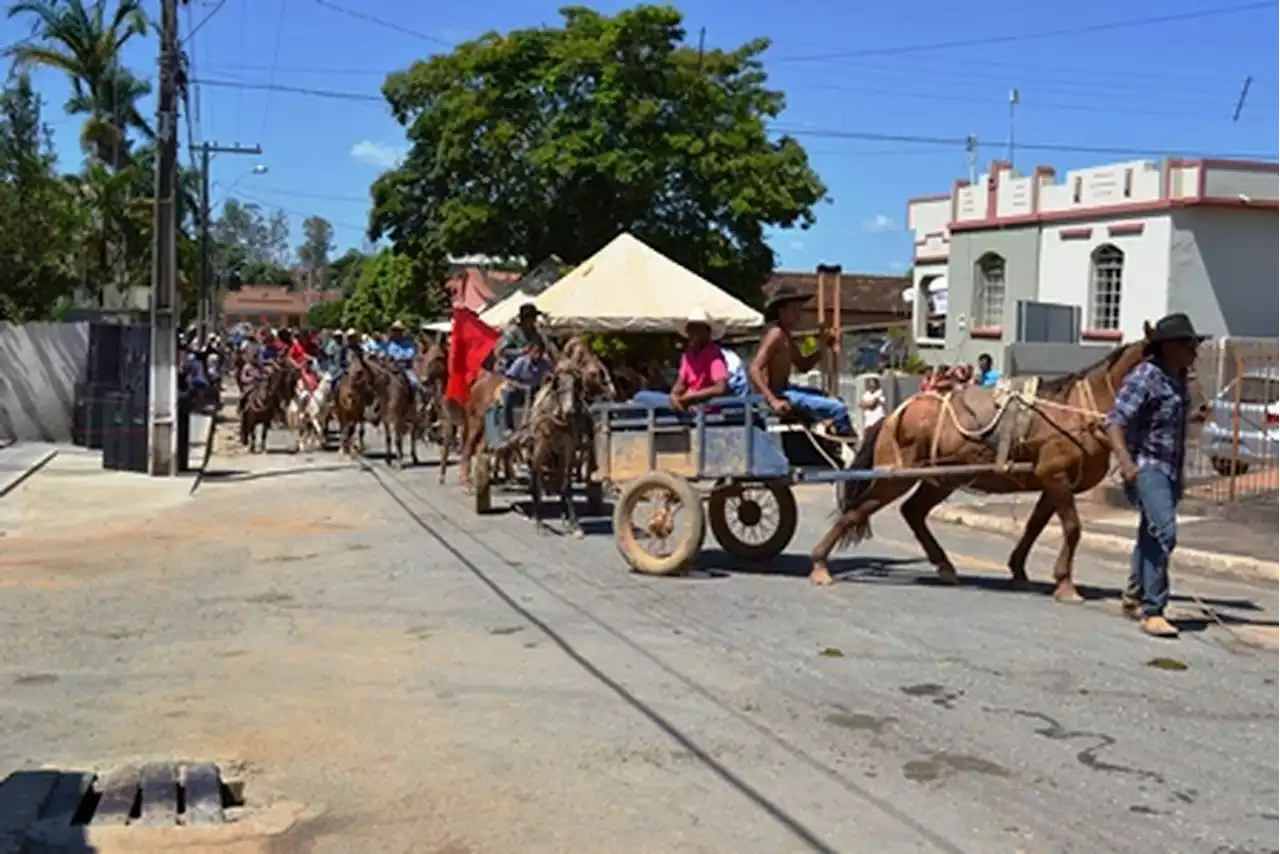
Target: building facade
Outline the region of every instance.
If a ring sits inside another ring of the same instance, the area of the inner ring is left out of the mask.
[[[265,326],[276,328],[296,328],[301,326],[308,311],[314,305],[339,299],[343,296],[340,291],[292,291],[283,286],[246,285],[238,290],[228,292],[223,296],[221,322],[227,328],[243,323],[248,323],[256,327]]]
[[[1136,161],[1070,171],[1061,183],[1052,167],[1039,167],[1025,176],[999,160],[974,184],[958,180],[949,194],[909,200],[907,222],[915,237],[912,282],[902,296],[912,313],[912,330],[922,358],[935,363],[971,362],[987,352],[1002,369],[1006,346],[1017,342],[1018,303],[1023,300],[1080,307],[1079,343],[1105,345],[1141,336],[1144,322],[1174,312],[1186,312],[1206,335],[1276,337],[1280,304],[1280,267],[1277,243],[1277,212],[1280,184],[1275,163],[1170,158],[1161,163]]]

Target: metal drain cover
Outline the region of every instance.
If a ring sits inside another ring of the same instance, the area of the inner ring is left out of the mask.
[[[0,854],[21,850],[21,840],[36,830],[45,839],[76,826],[105,826],[169,827],[187,825],[218,825],[227,821],[225,809],[244,805],[241,783],[224,780],[218,764],[165,762],[120,768],[109,772],[40,770],[13,772],[0,783]]]

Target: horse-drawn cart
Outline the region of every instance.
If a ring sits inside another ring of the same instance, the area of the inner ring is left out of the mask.
[[[799,484],[929,477],[935,474],[970,476],[992,471],[996,466],[951,466],[943,469],[842,469],[836,462],[840,452],[827,440],[802,425],[782,423],[761,397],[717,399],[697,411],[685,412],[626,404],[596,406],[596,453],[601,465],[592,477],[619,490],[612,523],[617,547],[629,566],[643,574],[673,574],[690,566],[701,552],[708,524],[720,547],[738,559],[755,563],[769,562],[786,550],[798,527],[798,508],[792,486]],[[666,553],[651,552],[640,540],[640,534],[675,542]],[[645,519],[637,523],[633,515],[647,499],[657,499]],[[1028,470],[1030,466],[1008,465],[999,468],[1010,473]],[[677,534],[677,514],[688,514],[683,530]]]

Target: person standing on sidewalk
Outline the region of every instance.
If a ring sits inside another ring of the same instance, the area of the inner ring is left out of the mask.
[[[1143,631],[1156,637],[1177,637],[1178,631],[1164,615],[1169,599],[1169,561],[1176,544],[1177,523],[1176,510],[1183,492],[1183,469],[1190,402],[1188,375],[1195,362],[1199,343],[1204,340],[1184,313],[1163,317],[1148,334],[1145,359],[1126,378],[1104,423],[1124,481],[1126,497],[1140,513],[1128,587],[1121,603],[1125,613],[1140,620]]]

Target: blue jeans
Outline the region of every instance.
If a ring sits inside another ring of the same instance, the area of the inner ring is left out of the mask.
[[[840,398],[828,397],[813,389],[789,385],[783,392],[783,397],[797,410],[819,421],[832,421],[838,434],[848,436],[854,433],[848,407]]]
[[[517,426],[515,418],[515,411],[516,407],[526,402],[528,396],[525,388],[513,385],[506,385],[502,391],[502,402],[504,425],[509,430],[515,430]]]
[[[1169,599],[1169,559],[1176,545],[1178,489],[1174,479],[1159,469],[1146,467],[1140,469],[1135,483],[1125,485],[1125,493],[1130,503],[1140,511],[1139,527],[1131,562],[1129,589],[1139,593],[1143,617],[1162,616]]]
[[[640,406],[659,408],[670,408],[670,394],[664,392],[649,390],[639,390],[634,395],[632,402]]]

